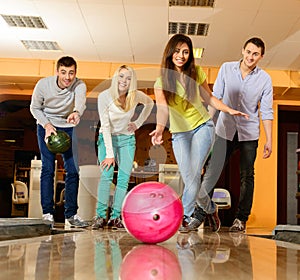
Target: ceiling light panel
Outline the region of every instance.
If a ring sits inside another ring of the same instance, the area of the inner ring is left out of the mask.
[[[25,40],[21,40],[26,49],[31,50],[35,50],[52,51],[61,51],[61,49],[57,43],[58,42],[48,41],[41,41]]]
[[[175,22],[169,22],[169,34],[182,34],[200,36],[207,36],[208,34],[208,32],[209,24],[201,23],[193,23]]]
[[[200,7],[213,7],[215,1],[213,0],[169,0],[169,6],[183,6]]]
[[[21,27],[30,28],[47,29],[47,27],[41,17],[31,16],[11,15],[1,15],[6,22],[10,27]]]

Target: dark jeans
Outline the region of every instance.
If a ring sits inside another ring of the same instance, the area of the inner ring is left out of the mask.
[[[223,168],[227,163],[234,151],[239,150],[240,152],[240,194],[238,207],[236,217],[242,221],[247,221],[251,211],[253,201],[254,185],[254,165],[257,153],[258,140],[250,141],[238,141],[238,135],[236,133],[232,141],[227,140],[217,136],[214,145],[210,159],[206,167],[206,171],[203,178],[202,187],[207,190],[212,198],[213,189],[218,180]],[[198,212],[199,217],[205,215],[205,207],[201,206],[203,210],[200,208]]]
[[[72,145],[62,156],[64,163],[64,167],[66,171],[65,186],[65,217],[68,218],[76,214],[78,207],[77,201],[79,182],[79,172],[77,154],[77,139],[74,128],[70,127],[71,128],[57,128],[57,130],[62,130],[66,132],[71,137],[72,141]],[[41,125],[37,125],[37,131],[38,143],[41,155],[42,167],[40,181],[41,202],[43,214],[51,213],[52,215],[54,212],[54,183],[55,161],[56,155],[49,151],[44,140],[45,134],[45,129]]]

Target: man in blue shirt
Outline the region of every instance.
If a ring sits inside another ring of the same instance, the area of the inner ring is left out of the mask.
[[[242,60],[233,62],[227,62],[222,65],[220,69],[213,88],[213,94],[231,108],[241,111],[249,115],[249,119],[241,118],[220,112],[216,122],[216,139],[212,153],[203,178],[201,190],[198,197],[203,197],[205,192],[212,194],[213,188],[217,182],[224,166],[233,152],[238,149],[240,152],[240,195],[239,202],[234,222],[229,231],[240,232],[244,232],[246,228],[246,222],[251,212],[254,188],[254,165],[257,154],[258,141],[260,130],[260,118],[261,118],[266,137],[266,142],[264,145],[263,158],[269,158],[272,152],[273,91],[272,82],[270,76],[263,70],[257,66],[258,62],[262,59],[265,51],[265,46],[263,41],[259,38],[254,37],[248,40],[244,45],[242,51]],[[209,216],[208,218],[213,231],[217,231],[220,226],[220,221],[213,216]],[[205,215],[201,208],[207,211],[211,206],[209,202],[207,205],[203,205],[195,211],[195,215]],[[212,116],[215,112],[210,108],[209,109]]]

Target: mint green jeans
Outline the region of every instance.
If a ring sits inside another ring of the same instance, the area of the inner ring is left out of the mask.
[[[127,193],[128,185],[133,164],[136,147],[135,135],[112,135],[112,142],[116,163],[118,167],[117,181],[112,208],[112,212],[110,218],[113,219],[120,217],[121,213],[122,204]],[[108,170],[104,169],[102,172],[98,187],[97,200],[97,205],[96,212],[98,217],[106,218],[109,200],[110,192],[110,188],[113,180],[114,174],[114,168],[112,165]],[[106,157],[106,149],[104,143],[103,136],[104,135],[100,134],[97,142],[98,148],[98,159],[101,163]]]

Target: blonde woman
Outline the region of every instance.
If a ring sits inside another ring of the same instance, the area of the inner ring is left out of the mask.
[[[120,230],[124,229],[121,217],[121,209],[123,201],[127,192],[128,184],[133,164],[136,146],[135,132],[145,121],[151,112],[154,103],[152,99],[142,92],[137,90],[137,81],[135,71],[129,66],[123,65],[117,69],[112,79],[111,87],[98,95],[98,109],[101,125],[99,132],[98,144],[98,158],[102,171],[98,187],[98,198],[95,218],[92,225],[92,229],[102,229],[106,226],[113,229]],[[111,185],[114,173],[114,168],[117,163],[118,169],[117,181],[112,210],[109,221],[106,224],[106,218]],[[144,108],[136,120],[132,121],[135,109],[138,104],[143,104]]]

